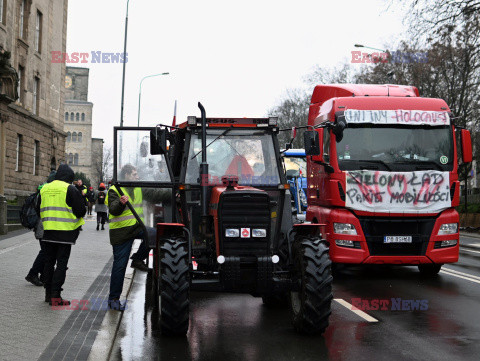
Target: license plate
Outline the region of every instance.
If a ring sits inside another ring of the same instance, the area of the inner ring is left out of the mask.
[[[412,243],[412,236],[384,236],[384,243]]]

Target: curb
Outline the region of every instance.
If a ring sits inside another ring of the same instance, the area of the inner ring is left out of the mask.
[[[113,348],[124,312],[109,310],[106,313],[91,349],[91,351],[87,360],[90,361],[102,361],[110,359]],[[120,298],[121,300],[126,299],[128,304],[128,296],[132,288],[133,282],[135,276],[136,270],[130,266],[131,261],[129,261],[126,272],[124,281],[122,294]],[[135,253],[141,243],[137,241],[132,248],[131,254]]]

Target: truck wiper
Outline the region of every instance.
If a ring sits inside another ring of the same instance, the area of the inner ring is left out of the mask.
[[[358,160],[358,162],[363,162],[367,163],[380,164],[384,166],[388,171],[391,171],[391,169],[389,165],[385,162],[381,160]]]
[[[207,149],[212,143],[213,143],[221,137],[227,134],[232,128],[228,128],[219,135],[206,146]],[[200,151],[195,154],[191,159],[192,160],[196,158],[202,151],[201,149]]]
[[[434,161],[423,161],[415,160],[411,160],[409,161],[405,161],[395,162],[396,164],[400,163],[401,164],[413,164],[417,166],[423,166],[421,165],[429,166],[433,166],[437,169],[441,171],[445,171],[444,170],[441,166],[441,165]]]

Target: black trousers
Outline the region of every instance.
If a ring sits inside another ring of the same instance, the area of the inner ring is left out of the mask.
[[[66,276],[67,266],[71,251],[71,244],[65,244],[42,241],[46,253],[45,256],[45,264],[43,273],[44,285],[47,292],[52,293],[61,292]]]
[[[28,274],[30,276],[36,276],[41,275],[40,278],[43,279],[43,275],[45,262],[45,255],[46,253],[43,242],[39,240],[40,246],[40,250]]]
[[[100,224],[100,222],[103,226],[107,221],[107,212],[97,212],[97,224]]]

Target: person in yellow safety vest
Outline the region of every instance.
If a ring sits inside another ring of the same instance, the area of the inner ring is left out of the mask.
[[[115,186],[111,186],[107,194],[106,203],[109,208],[109,234],[114,256],[111,275],[110,290],[108,301],[109,307],[116,310],[122,310],[126,307],[120,303],[120,296],[122,292],[124,278],[129,257],[134,239],[142,238],[143,240],[137,252],[131,256],[132,262],[131,266],[144,271],[149,271],[143,260],[148,257],[149,250],[146,244],[142,228],[131,211],[126,205],[129,200],[138,215],[143,219],[143,197],[141,188],[122,188],[123,196],[121,196]],[[137,169],[133,166],[128,164],[121,169],[119,180],[134,181],[138,180]],[[147,232],[155,232],[155,228],[147,227]]]
[[[55,180],[50,183],[45,184],[40,191],[36,209],[40,216],[43,224],[44,232],[42,240],[45,251],[45,262],[43,274],[45,292],[45,302],[49,302],[50,305],[70,305],[69,301],[62,299],[61,295],[62,287],[65,281],[67,266],[71,250],[71,246],[75,244],[79,234],[79,229],[84,223],[83,218],[86,212],[84,201],[81,194],[72,183],[74,179],[74,171],[66,164],[61,164],[58,168],[55,176]]]

